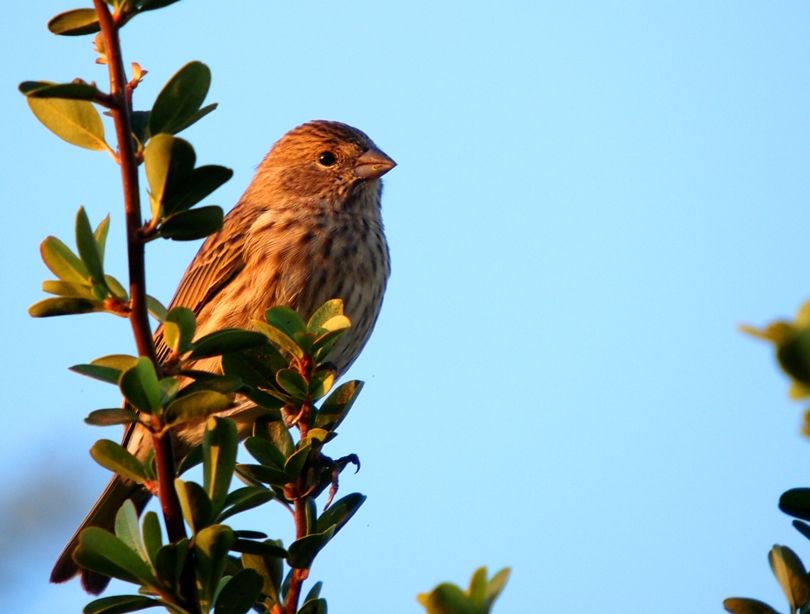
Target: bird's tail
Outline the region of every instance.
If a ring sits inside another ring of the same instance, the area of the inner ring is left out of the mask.
[[[119,509],[127,499],[132,499],[139,514],[151,497],[150,493],[140,485],[116,475],[109,483],[67,544],[60,555],[51,573],[50,581],[56,583],[65,582],[81,572],[81,582],[84,589],[93,594],[100,594],[110,581],[109,577],[84,569],[80,569],[73,559],[73,555],[78,545],[79,535],[85,528],[93,526],[112,531],[114,527],[115,517]]]

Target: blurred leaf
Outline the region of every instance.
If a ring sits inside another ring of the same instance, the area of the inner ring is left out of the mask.
[[[309,441],[298,448],[287,460],[285,464],[285,471],[290,481],[293,481],[299,477],[309,457],[312,448],[311,441]]]
[[[81,259],[93,279],[99,281],[104,280],[104,275],[101,257],[95,234],[91,226],[84,207],[80,207],[77,214],[76,221],[76,242]]]
[[[174,400],[166,407],[165,420],[167,425],[178,424],[201,418],[228,408],[232,403],[231,397],[216,391],[206,390],[199,390],[182,396]]]
[[[210,523],[213,517],[212,504],[205,491],[201,486],[191,481],[186,482],[178,477],[175,481],[175,486],[184,518],[195,533],[199,532]]]
[[[38,120],[56,135],[71,144],[91,150],[108,150],[105,140],[103,124],[99,115],[93,104],[87,101],[53,98],[37,98],[27,97],[27,103]]]
[[[319,334],[333,329],[324,328],[324,324],[336,317],[344,316],[344,307],[342,299],[331,299],[320,306],[313,312],[306,325],[308,329]]]
[[[149,477],[145,467],[138,459],[127,450],[117,443],[110,440],[103,439],[98,441],[90,448],[90,453],[93,459],[101,466],[111,471],[118,473],[123,477],[141,484],[148,481]]]
[[[327,603],[325,599],[319,599],[306,600],[303,606],[298,612],[298,614],[327,614]]]
[[[74,554],[74,560],[83,567],[99,573],[137,584],[154,585],[155,581],[150,567],[138,554],[131,549],[119,538],[105,530],[95,527],[88,527],[80,533],[78,547]]]
[[[287,559],[290,566],[297,569],[307,569],[311,566],[314,559],[317,554],[328,542],[334,534],[335,530],[331,528],[325,531],[305,536],[293,542],[288,549],[288,555]]]
[[[94,231],[94,238],[96,242],[97,250],[101,261],[103,262],[105,254],[107,237],[108,237],[110,221],[110,215],[108,214],[103,218]]]
[[[443,583],[434,588],[432,592],[417,595],[417,601],[427,610],[428,614],[481,614],[481,612],[471,604],[466,594],[458,587],[449,583]]]
[[[41,243],[40,248],[41,257],[50,271],[60,279],[66,282],[86,285],[90,275],[86,267],[81,261],[62,241],[55,237],[49,236]]]
[[[287,368],[279,370],[276,374],[276,381],[280,388],[292,396],[295,400],[303,400],[307,398],[308,394],[308,387],[307,382],[301,374],[296,370]]]
[[[157,514],[150,510],[143,515],[142,526],[142,533],[144,545],[150,561],[155,562],[159,551],[163,546],[161,529],[159,520]]]
[[[52,18],[48,23],[48,29],[53,33],[59,35],[74,36],[88,34],[98,32],[100,28],[97,17],[93,9],[74,9],[59,14]]]
[[[225,373],[238,377],[248,385],[256,387],[267,387],[275,383],[275,373],[278,369],[286,367],[288,363],[273,345],[266,343],[266,338],[263,334],[264,344],[249,350],[227,354],[222,357],[222,368]]]
[[[356,400],[363,386],[363,382],[355,380],[344,383],[336,388],[322,404],[318,412],[314,422],[314,427],[332,431],[343,421]]]
[[[153,413],[161,408],[161,391],[154,365],[147,357],[140,357],[134,366],[123,372],[119,381],[120,389],[127,400],[138,409],[147,413]]]
[[[280,417],[277,419],[268,420],[266,419],[258,421],[254,424],[254,433],[270,440],[275,447],[284,455],[285,459],[289,457],[295,450],[295,445],[291,436],[288,428]]]
[[[204,63],[193,61],[182,67],[166,84],[158,95],[151,112],[150,119],[150,134],[155,135],[162,133],[169,133],[174,134],[188,126],[197,115],[210,87],[211,75],[210,70]]]
[[[199,339],[194,343],[194,348],[189,357],[193,359],[220,355],[227,353],[236,352],[266,344],[266,338],[262,333],[240,329],[232,328],[218,330]]]
[[[790,376],[803,383],[810,383],[810,328],[806,328],[797,332],[795,336],[777,348],[777,357],[781,366]]]
[[[223,505],[223,510],[216,519],[220,522],[236,514],[259,506],[271,500],[275,497],[273,491],[265,488],[253,486],[245,486],[229,493],[225,499]]]
[[[138,420],[137,414],[129,408],[113,408],[109,409],[101,409],[92,411],[84,420],[86,424],[97,426],[106,426],[122,424],[127,424]]]
[[[236,424],[230,419],[213,417],[208,422],[206,430],[203,436],[203,479],[204,487],[213,505],[214,512],[219,513],[223,507],[227,496],[236,460],[238,445],[238,440]]]
[[[158,321],[162,322],[166,319],[167,315],[167,309],[158,300],[148,294],[146,297],[148,310]]]
[[[140,11],[146,11],[153,10],[165,7],[171,5],[179,0],[142,0],[140,4]]]
[[[318,519],[317,524],[317,531],[322,532],[332,527],[336,533],[344,526],[366,500],[366,496],[359,493],[352,493],[342,498],[327,509]]]
[[[216,598],[215,614],[244,614],[250,611],[255,602],[259,599],[263,583],[262,577],[254,569],[242,569],[231,577],[222,588]]]
[[[83,100],[89,101],[94,99],[99,93],[96,87],[87,83],[82,82],[64,83],[56,83],[44,81],[25,81],[19,85],[19,90],[25,95],[32,98],[57,98]]]
[[[322,588],[323,584],[320,580],[311,587],[304,599],[304,603],[305,603],[311,600],[318,599],[320,595]]]
[[[780,498],[779,503],[780,510],[789,515],[806,520],[810,520],[810,488],[793,488],[783,493]]]
[[[123,355],[117,354],[102,357],[94,360],[89,364],[81,364],[70,367],[71,371],[109,383],[118,384],[122,372],[132,368],[137,362],[137,357],[129,355]]]
[[[236,539],[230,527],[223,525],[212,525],[201,530],[195,537],[196,567],[199,585],[203,588],[200,595],[203,607],[210,604],[212,599],[214,590],[222,576],[227,560],[228,552]]]
[[[282,580],[283,568],[283,561],[286,557],[286,551],[282,548],[280,540],[267,540],[267,543],[271,543],[277,546],[284,553],[280,557],[274,555],[243,553],[241,558],[244,567],[253,569],[259,573],[263,580],[262,592],[267,595],[274,601],[279,601],[279,594]]]
[[[269,466],[250,464],[239,464],[235,466],[238,473],[254,481],[269,484],[276,486],[281,487],[288,482],[288,477],[285,472]]]
[[[723,605],[726,610],[733,614],[780,614],[766,603],[754,599],[742,598],[728,598],[723,601]]]
[[[193,339],[196,329],[196,320],[194,312],[190,309],[185,307],[175,307],[168,312],[165,318],[164,325],[164,340],[171,349],[176,352],[185,351],[190,345]]]
[[[83,298],[95,302],[96,300],[91,286],[86,284],[77,284],[66,282],[59,280],[47,280],[42,283],[43,291],[54,295],[77,298]]]
[[[335,372],[330,369],[320,368],[312,376],[309,386],[309,395],[312,400],[318,400],[327,394],[331,389],[334,383],[336,376]]]
[[[111,293],[116,297],[121,300],[127,302],[129,301],[129,297],[126,290],[118,280],[114,277],[110,275],[105,275],[104,280]]]
[[[281,331],[292,339],[295,339],[297,334],[304,332],[306,329],[306,325],[299,314],[294,310],[285,306],[276,306],[267,310],[265,314],[265,319],[268,324]]]
[[[793,520],[792,524],[802,535],[808,539],[810,539],[810,525],[802,521],[798,520]]]
[[[252,324],[261,332],[275,345],[282,350],[297,358],[303,358],[304,354],[303,350],[294,339],[281,330],[265,322],[256,320]]]
[[[267,439],[259,437],[248,437],[244,443],[247,450],[256,460],[264,465],[268,465],[283,471],[286,459],[283,452],[278,449],[272,442]]]
[[[160,226],[158,232],[164,238],[175,240],[194,240],[206,237],[221,229],[224,216],[222,210],[219,206],[211,205],[179,212],[168,217]]]
[[[50,298],[39,301],[30,306],[28,310],[29,315],[33,317],[51,317],[55,316],[87,313],[104,311],[103,305],[98,302],[80,298],[72,297],[60,297],[58,298]]]
[[[775,545],[769,553],[768,557],[771,568],[790,604],[791,612],[804,605],[810,601],[810,585],[805,568],[798,556],[789,548],[785,546]]]
[[[120,595],[97,599],[89,603],[83,610],[83,614],[123,614],[149,608],[162,606],[161,602],[146,596],[138,595]]]
[[[115,535],[133,551],[140,555],[145,562],[149,562],[149,557],[141,535],[136,508],[131,500],[126,500],[116,514],[114,529]]]
[[[160,548],[155,559],[155,568],[158,576],[162,579],[167,580],[172,584],[176,584],[180,576],[188,555],[189,547],[189,543],[187,539],[183,539],[175,544],[170,543],[165,545]]]

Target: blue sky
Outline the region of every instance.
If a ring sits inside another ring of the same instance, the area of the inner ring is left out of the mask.
[[[165,80],[193,58],[211,66],[217,111],[187,133],[202,163],[227,164],[236,174],[212,199],[227,208],[237,200],[267,148],[288,129],[311,118],[339,119],[365,130],[400,165],[385,178],[384,213],[394,270],[376,333],[349,375],[368,383],[334,447],[361,455],[364,468],[341,485],[369,495],[365,506],[318,560],[314,571],[334,612],[420,612],[414,596],[444,579],[463,583],[478,565],[514,570],[496,612],[720,612],[724,596],[749,595],[786,607],[765,560],[772,543],[788,544],[810,562],[809,546],[775,505],[783,489],[806,485],[809,444],[799,433],[802,406],[791,403],[768,347],[737,332],[737,326],[791,315],[808,296],[807,257],[810,78],[810,5],[803,1],[561,2],[221,2],[189,0],[133,21],[124,31],[125,54],[150,72],[136,95],[136,106],[148,107]],[[100,315],[35,321],[25,314],[46,275],[37,244],[50,233],[70,240],[75,210],[83,204],[94,221],[112,212],[110,263],[123,276],[123,225],[116,169],[106,155],[75,149],[53,137],[31,115],[15,86],[24,79],[105,79],[86,38],[56,38],[44,29],[49,17],[75,4],[43,0],[7,6],[0,28],[4,64],[0,103],[5,135],[0,150],[6,230],[0,246],[5,354],[2,371],[6,423],[0,444],[5,487],[0,495],[0,589],[13,612],[79,611],[86,599],[76,584],[49,586],[46,579],[54,556],[107,479],[86,453],[93,440],[117,435],[81,423],[88,410],[117,404],[114,389],[70,374],[65,367],[109,353],[133,351],[126,321]],[[149,247],[150,292],[167,301],[197,245],[163,244]],[[275,531],[285,520],[275,512],[251,520]]]

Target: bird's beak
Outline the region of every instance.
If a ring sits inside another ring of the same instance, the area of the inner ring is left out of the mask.
[[[357,158],[354,168],[354,173],[358,178],[367,180],[379,178],[390,170],[396,166],[396,162],[376,147],[373,146]]]

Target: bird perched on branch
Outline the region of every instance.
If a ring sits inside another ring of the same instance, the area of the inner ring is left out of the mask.
[[[328,355],[340,375],[349,367],[368,340],[379,313],[389,272],[389,253],[383,229],[380,206],[382,186],[380,178],[396,164],[361,131],[336,121],[314,121],[298,126],[283,136],[267,154],[241,199],[225,218],[221,230],[207,238],[184,274],[170,306],[185,306],[196,313],[197,337],[228,327],[247,328],[271,306],[286,305],[296,310],[305,318],[328,299],[341,298],[352,325]],[[78,568],[72,558],[81,531],[89,525],[112,529],[117,510],[129,498],[142,510],[151,495],[141,486],[115,475],[58,558],[51,575],[51,582],[63,582],[82,572],[82,586],[96,595],[105,588],[110,578]],[[140,460],[146,458],[152,446],[150,432],[136,423],[126,433],[123,445]],[[203,428],[183,425],[173,434],[177,455],[200,442]],[[254,416],[246,404],[224,412],[235,420],[242,436],[249,432]],[[217,370],[216,360],[198,360],[194,369]],[[162,342],[159,333],[155,340],[160,357]]]

